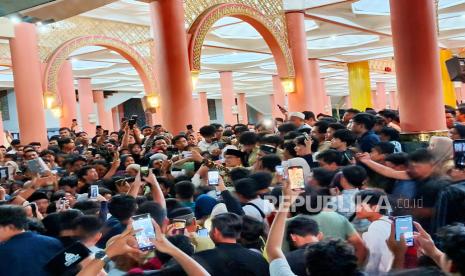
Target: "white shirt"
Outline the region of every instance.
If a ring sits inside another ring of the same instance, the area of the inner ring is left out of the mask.
[[[391,268],[392,262],[394,258],[392,253],[387,246],[386,241],[389,238],[391,230],[391,225],[392,221],[386,216],[384,216],[379,219],[372,222],[368,228],[368,231],[362,234],[362,238],[369,251],[368,261],[366,265],[365,271],[368,273],[373,273],[377,274],[381,272],[388,272]]]
[[[259,198],[257,198],[250,201],[248,202],[255,205],[265,214],[265,218],[269,215],[274,211],[274,206],[270,201]],[[263,221],[264,219],[260,213],[255,206],[249,205],[244,205],[242,208],[246,215],[253,217],[260,221]]]

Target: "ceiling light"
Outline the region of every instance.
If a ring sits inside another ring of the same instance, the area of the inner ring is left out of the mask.
[[[73,63],[78,61],[78,59],[73,57],[69,59],[71,60],[70,61]]]
[[[9,17],[9,19],[13,24],[17,24],[21,22],[21,19],[17,16],[13,16]]]

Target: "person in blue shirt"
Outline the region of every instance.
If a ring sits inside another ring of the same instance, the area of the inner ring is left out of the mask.
[[[359,113],[353,117],[352,131],[358,136],[357,140],[358,148],[363,152],[370,152],[374,145],[380,142],[379,136],[374,133],[373,129],[376,119],[376,117],[370,114],[366,113]]]
[[[27,225],[27,217],[24,208],[20,206],[8,205],[2,205],[0,208],[0,275],[18,276],[29,275],[41,276],[50,275],[45,269],[45,265],[58,253],[63,249],[61,242],[54,238],[40,235],[32,232],[26,231]]]

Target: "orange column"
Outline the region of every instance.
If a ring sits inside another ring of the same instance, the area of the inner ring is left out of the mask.
[[[408,132],[447,130],[444,118],[444,102],[442,90],[442,82],[440,69],[436,22],[436,10],[433,0],[412,0],[406,1],[390,0],[391,22],[397,83],[399,95],[399,111],[402,130]]]
[[[112,122],[113,121],[111,113],[106,111],[105,108],[105,102],[104,95],[103,91],[99,90],[95,90],[97,91],[93,91],[93,99],[97,106],[98,121],[99,123],[103,128],[103,129],[113,131]]]
[[[155,46],[155,52],[157,63],[156,69],[160,76],[160,94],[162,117],[164,120],[164,127],[173,133],[177,133],[185,130],[185,126],[192,123],[193,114],[192,105],[193,100],[192,93],[192,83],[188,59],[187,42],[185,26],[184,9],[182,0],[158,0],[150,3],[152,28],[154,34]]]
[[[322,78],[319,80],[321,85],[322,94],[324,101],[324,114],[332,115],[332,105],[331,98],[326,92],[326,86],[325,79]]]
[[[199,92],[199,100],[200,112],[201,122],[200,120],[201,126],[209,125],[210,121],[208,109],[208,104],[207,93],[205,92]]]
[[[233,79],[231,71],[220,72],[220,82],[222,98],[222,105],[224,121],[225,124],[230,124],[232,125],[237,123],[237,118],[235,114],[233,114],[233,106],[235,106],[235,100],[233,90]]]
[[[78,81],[78,92],[80,112],[81,117],[81,121],[80,125],[82,126],[83,131],[87,132],[90,136],[95,134],[95,125],[89,121],[89,115],[94,114],[93,102],[93,98],[91,84],[91,78],[79,78]]]
[[[4,130],[3,123],[2,113],[0,111],[0,145],[5,145],[5,134]]]
[[[347,109],[352,108],[351,100],[350,96],[345,96],[344,99],[344,109]]]
[[[271,104],[272,114],[273,118],[283,117],[283,115],[280,111],[277,105],[279,104],[280,106],[284,107],[285,105],[285,93],[280,80],[279,76],[273,74],[272,81],[274,94],[270,96],[272,97]]]
[[[248,122],[248,117],[246,100],[245,93],[239,93],[237,96],[238,103],[239,121],[240,123],[247,124]]]
[[[376,85],[376,108],[378,111],[386,108],[386,98],[385,83],[383,82],[377,82]]]
[[[312,107],[311,103],[313,99],[311,96],[311,89],[312,85],[310,75],[310,68],[308,64],[306,34],[304,21],[305,19],[303,11],[292,11],[285,14],[286,18],[288,37],[293,59],[295,71],[295,92],[288,94],[288,103],[290,111],[303,111],[310,110]]]
[[[325,113],[325,106],[326,98],[325,100],[326,94],[325,96],[324,82],[321,81],[320,71],[319,64],[318,60],[314,59],[309,59],[308,61],[309,73],[308,77],[310,80],[310,89],[311,95],[310,110],[317,114],[321,113]]]
[[[389,103],[390,101],[390,109],[397,110],[398,108],[398,102],[397,95],[396,91],[391,91],[389,94],[390,98]]]
[[[375,110],[379,110],[378,105],[378,101],[377,92],[376,90],[372,90],[371,93],[371,98],[373,107]]]
[[[459,104],[463,103],[465,100],[465,85],[464,85],[461,83],[460,82],[460,87],[456,87],[456,92],[457,100]]]
[[[38,51],[36,29],[34,25],[29,23],[20,23],[15,25],[15,37],[10,40],[10,46],[13,76],[14,76],[14,86],[16,101],[21,143],[26,144],[35,141],[41,142],[43,146],[48,144],[47,132],[45,118],[45,113],[43,101],[42,81],[41,68]]]
[[[67,59],[62,66],[59,74],[58,83],[58,89],[61,101],[62,107],[62,115],[60,119],[60,127],[70,127],[73,119],[77,119],[77,105],[74,85],[74,81],[71,62]]]
[[[120,123],[119,116],[118,112],[117,107],[113,107],[111,110],[112,117],[113,129],[114,131],[118,131],[120,128]]]

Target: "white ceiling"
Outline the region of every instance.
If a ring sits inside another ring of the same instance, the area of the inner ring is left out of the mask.
[[[284,0],[285,9],[305,9],[307,16],[306,23],[308,57],[320,59],[321,76],[326,79],[326,92],[332,96],[342,96],[348,94],[347,72],[344,66],[334,66],[343,63],[376,59],[391,59],[393,55],[388,0],[361,0],[357,1],[327,0]],[[267,45],[255,29],[246,23],[234,18],[225,17],[219,20],[207,36],[202,53],[202,69],[195,94],[199,91],[207,91],[209,98],[220,98],[219,71],[233,70],[234,88],[236,92],[245,92],[248,97],[273,93],[272,76],[276,71],[274,60]],[[141,92],[142,86],[135,70],[119,54],[97,47],[86,47],[72,53],[72,62],[75,77],[91,77],[93,86],[97,89]],[[465,0],[439,0],[440,46],[454,50],[465,45]],[[122,0],[82,14],[84,16],[150,26],[149,6],[145,3],[131,0]],[[396,90],[395,75],[372,72],[371,79],[373,90],[376,82],[385,82],[387,91]],[[6,67],[0,67],[0,87],[12,86],[11,71]]]

